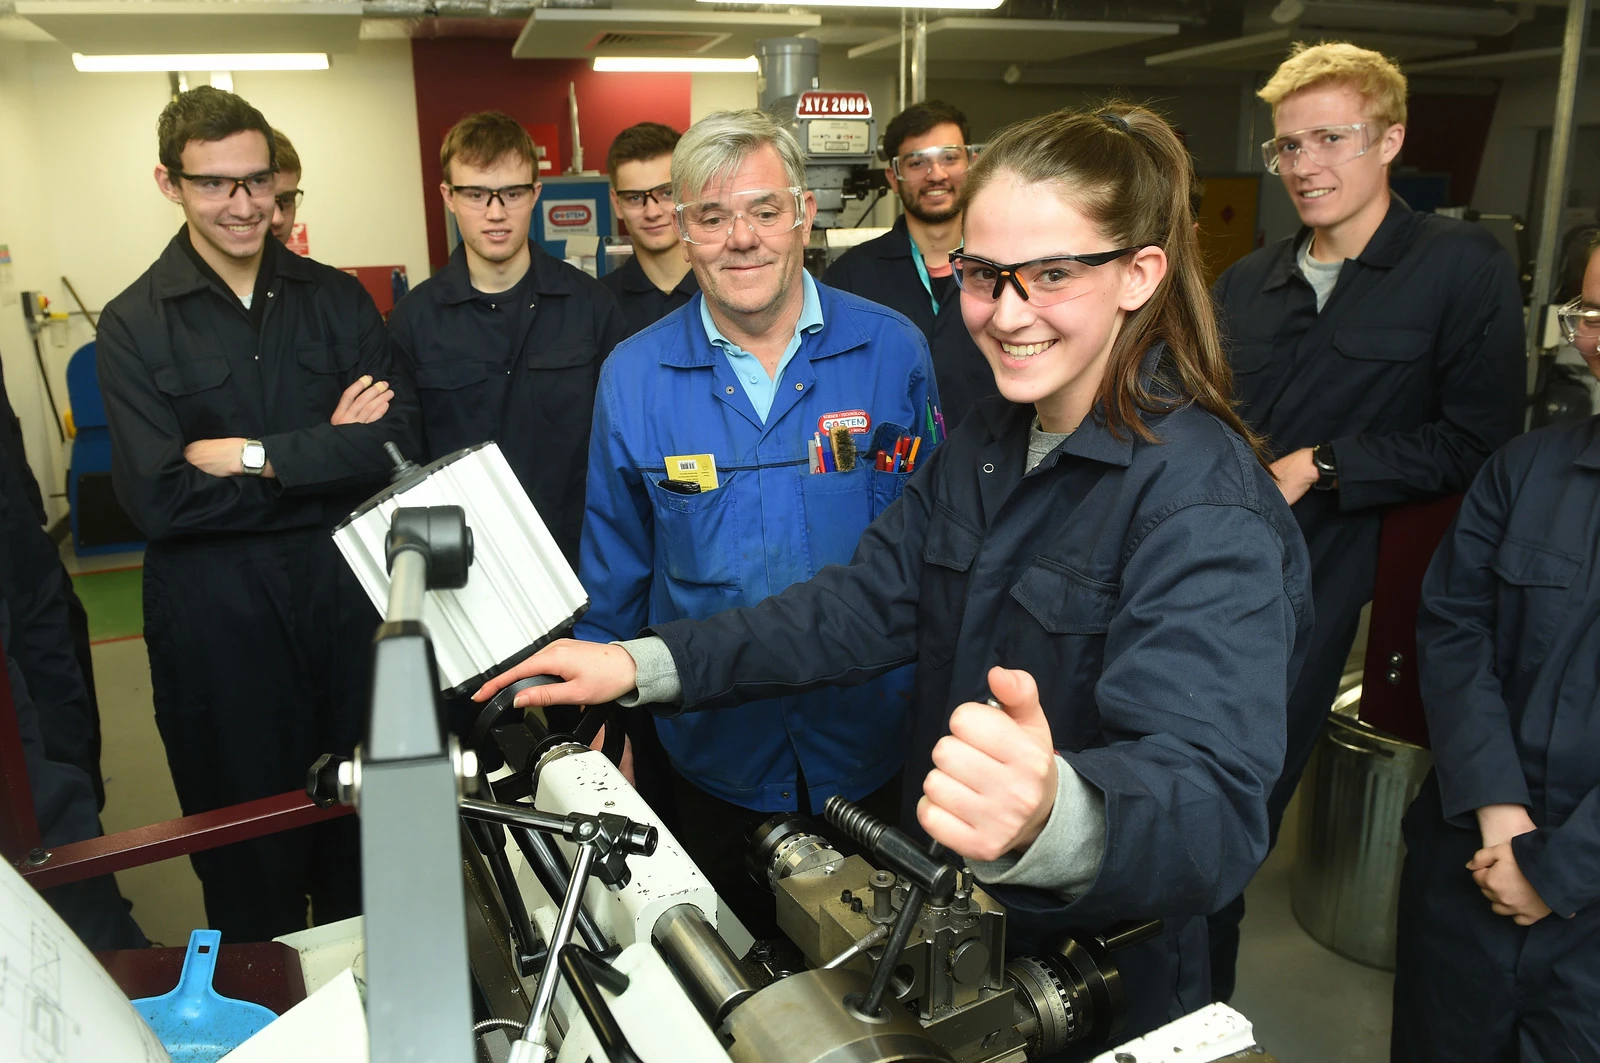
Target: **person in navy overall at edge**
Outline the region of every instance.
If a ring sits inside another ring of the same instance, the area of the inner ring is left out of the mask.
[[[607,154],[607,169],[611,184],[610,197],[615,216],[623,222],[632,243],[633,255],[622,266],[601,276],[599,282],[614,294],[626,317],[629,335],[635,334],[688,302],[699,289],[680,242],[674,215],[670,169],[673,149],[682,135],[667,125],[643,121],[618,133]]]
[[[733,605],[751,605],[850,557],[868,523],[894,501],[907,473],[875,470],[865,452],[879,424],[911,426],[937,396],[926,344],[914,327],[894,311],[820,285],[803,268],[815,208],[799,146],[768,114],[754,110],[714,113],[690,128],[676,146],[671,165],[677,223],[701,289],[693,301],[620,345],[603,370],[596,404],[580,577],[592,600],[574,635],[585,640],[628,640],[649,624],[711,616]],[[746,832],[779,811],[817,812],[834,793],[896,817],[911,698],[909,668],[848,689],[786,694],[749,705],[655,721],[668,757],[675,834],[741,921],[757,937],[777,937],[771,895],[745,871]],[[864,455],[851,470],[811,474],[808,444],[835,421],[845,424]],[[677,459],[687,457],[716,472],[691,486]],[[931,454],[935,439],[920,436],[919,455]]]
[[[964,319],[994,369],[1001,396],[984,400],[868,530],[849,566],[833,566],[755,607],[648,627],[643,638],[614,645],[557,642],[486,685],[479,698],[524,675],[553,674],[567,681],[520,693],[524,703],[595,703],[627,695],[671,713],[856,681],[916,662],[916,704],[905,775],[916,828],[964,857],[1008,911],[1008,948],[1023,953],[1055,945],[1065,930],[1100,929],[1123,920],[1162,918],[1162,935],[1118,954],[1130,1009],[1124,1037],[1139,1035],[1210,1001],[1204,916],[1241,889],[1267,853],[1266,797],[1282,765],[1285,704],[1312,621],[1307,553],[1288,507],[1264,465],[1265,451],[1230,409],[1229,383],[1189,211],[1190,158],[1168,123],[1142,107],[1111,103],[1098,113],[1057,112],[1007,128],[976,163],[965,188],[964,249],[956,258]],[[1101,1045],[1062,1056],[1086,1059]]]
[[[941,398],[943,424],[952,431],[979,399],[996,393],[994,375],[963,322],[948,253],[961,245],[960,193],[972,158],[968,120],[960,110],[940,100],[915,103],[889,122],[883,137],[883,155],[890,161],[884,175],[905,209],[889,233],[846,251],[823,275],[826,284],[896,309],[919,327],[928,340]]]
[[[1600,417],[1529,432],[1498,451],[1481,470],[1427,572],[1418,624],[1419,675],[1435,765],[1404,820],[1406,859],[1402,872],[1391,1059],[1408,1063],[1575,1063],[1600,1058],[1600,633]],[[1600,256],[1592,247],[1580,297],[1561,309],[1563,330],[1597,377],[1600,373]]]
[[[1388,189],[1388,170],[1404,142],[1407,88],[1404,76],[1381,54],[1339,42],[1294,51],[1258,94],[1273,107],[1276,135],[1262,146],[1269,169],[1279,174],[1304,226],[1297,234],[1233,263],[1213,288],[1233,370],[1239,415],[1273,445],[1273,470],[1308,542],[1318,625],[1289,705],[1286,765],[1268,803],[1272,839],[1326,723],[1367,601],[1372,600],[1380,529],[1386,508],[1463,491],[1487,456],[1521,429],[1524,408],[1522,308],[1514,262],[1491,234],[1479,225],[1413,211]],[[1243,893],[1211,918],[1213,987],[1224,1001],[1234,989]]]

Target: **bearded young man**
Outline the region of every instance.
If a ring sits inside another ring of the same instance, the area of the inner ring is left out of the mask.
[[[920,328],[929,344],[943,406],[943,422],[951,430],[978,399],[997,393],[992,371],[964,325],[948,255],[962,244],[962,220],[958,199],[972,156],[967,117],[951,105],[937,100],[916,103],[890,121],[883,136],[883,154],[890,162],[885,172],[890,188],[898,194],[905,211],[888,234],[849,250],[825,272],[824,283],[898,310]]]

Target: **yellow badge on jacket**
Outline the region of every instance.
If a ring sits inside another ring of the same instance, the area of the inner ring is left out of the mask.
[[[719,483],[714,456],[708,454],[666,456],[664,460],[667,476],[671,480],[697,483],[703,493],[718,489]]]

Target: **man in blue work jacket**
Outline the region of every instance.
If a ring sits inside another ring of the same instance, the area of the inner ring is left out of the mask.
[[[824,273],[824,283],[893,308],[915,323],[927,338],[940,392],[943,426],[953,429],[979,399],[997,393],[993,372],[971,337],[962,315],[948,254],[962,245],[962,214],[957,204],[971,157],[968,121],[964,113],[944,101],[932,100],[914,104],[888,122],[883,138],[883,154],[890,162],[884,173],[891,189],[900,197],[904,212],[888,233],[849,250]]]
[[[936,440],[921,429],[938,400],[926,342],[911,322],[891,310],[818,284],[802,268],[816,203],[805,187],[803,155],[790,134],[759,110],[713,114],[687,131],[673,153],[671,172],[678,226],[701,290],[691,302],[619,346],[602,370],[595,407],[580,574],[592,601],[575,637],[600,641],[632,639],[646,624],[709,616],[731,606],[753,604],[833,564],[848,562],[865,527],[896,498],[916,455],[927,456]],[[905,669],[860,686],[659,721],[682,844],[757,938],[776,935],[772,904],[743,869],[746,832],[775,811],[819,812],[827,797],[840,793],[897,822],[910,693],[910,674]],[[874,468],[873,440],[900,452],[895,471]]]
[[[1527,1063],[1600,1059],[1600,674],[1600,550],[1600,418],[1531,432],[1494,454],[1478,476],[1426,575],[1418,631],[1419,675],[1435,766],[1405,818],[1406,860],[1402,877],[1391,1059],[1408,1063],[1517,1059]],[[1561,310],[1563,329],[1596,374],[1600,376],[1600,254],[1591,253],[1580,298]]]

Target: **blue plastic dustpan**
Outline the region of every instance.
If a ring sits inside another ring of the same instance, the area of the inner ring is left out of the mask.
[[[179,982],[175,988],[164,995],[133,1000],[134,1007],[157,1034],[174,1063],[214,1063],[275,1019],[275,1013],[257,1004],[221,996],[211,987],[221,938],[219,931],[198,928],[192,932]]]

